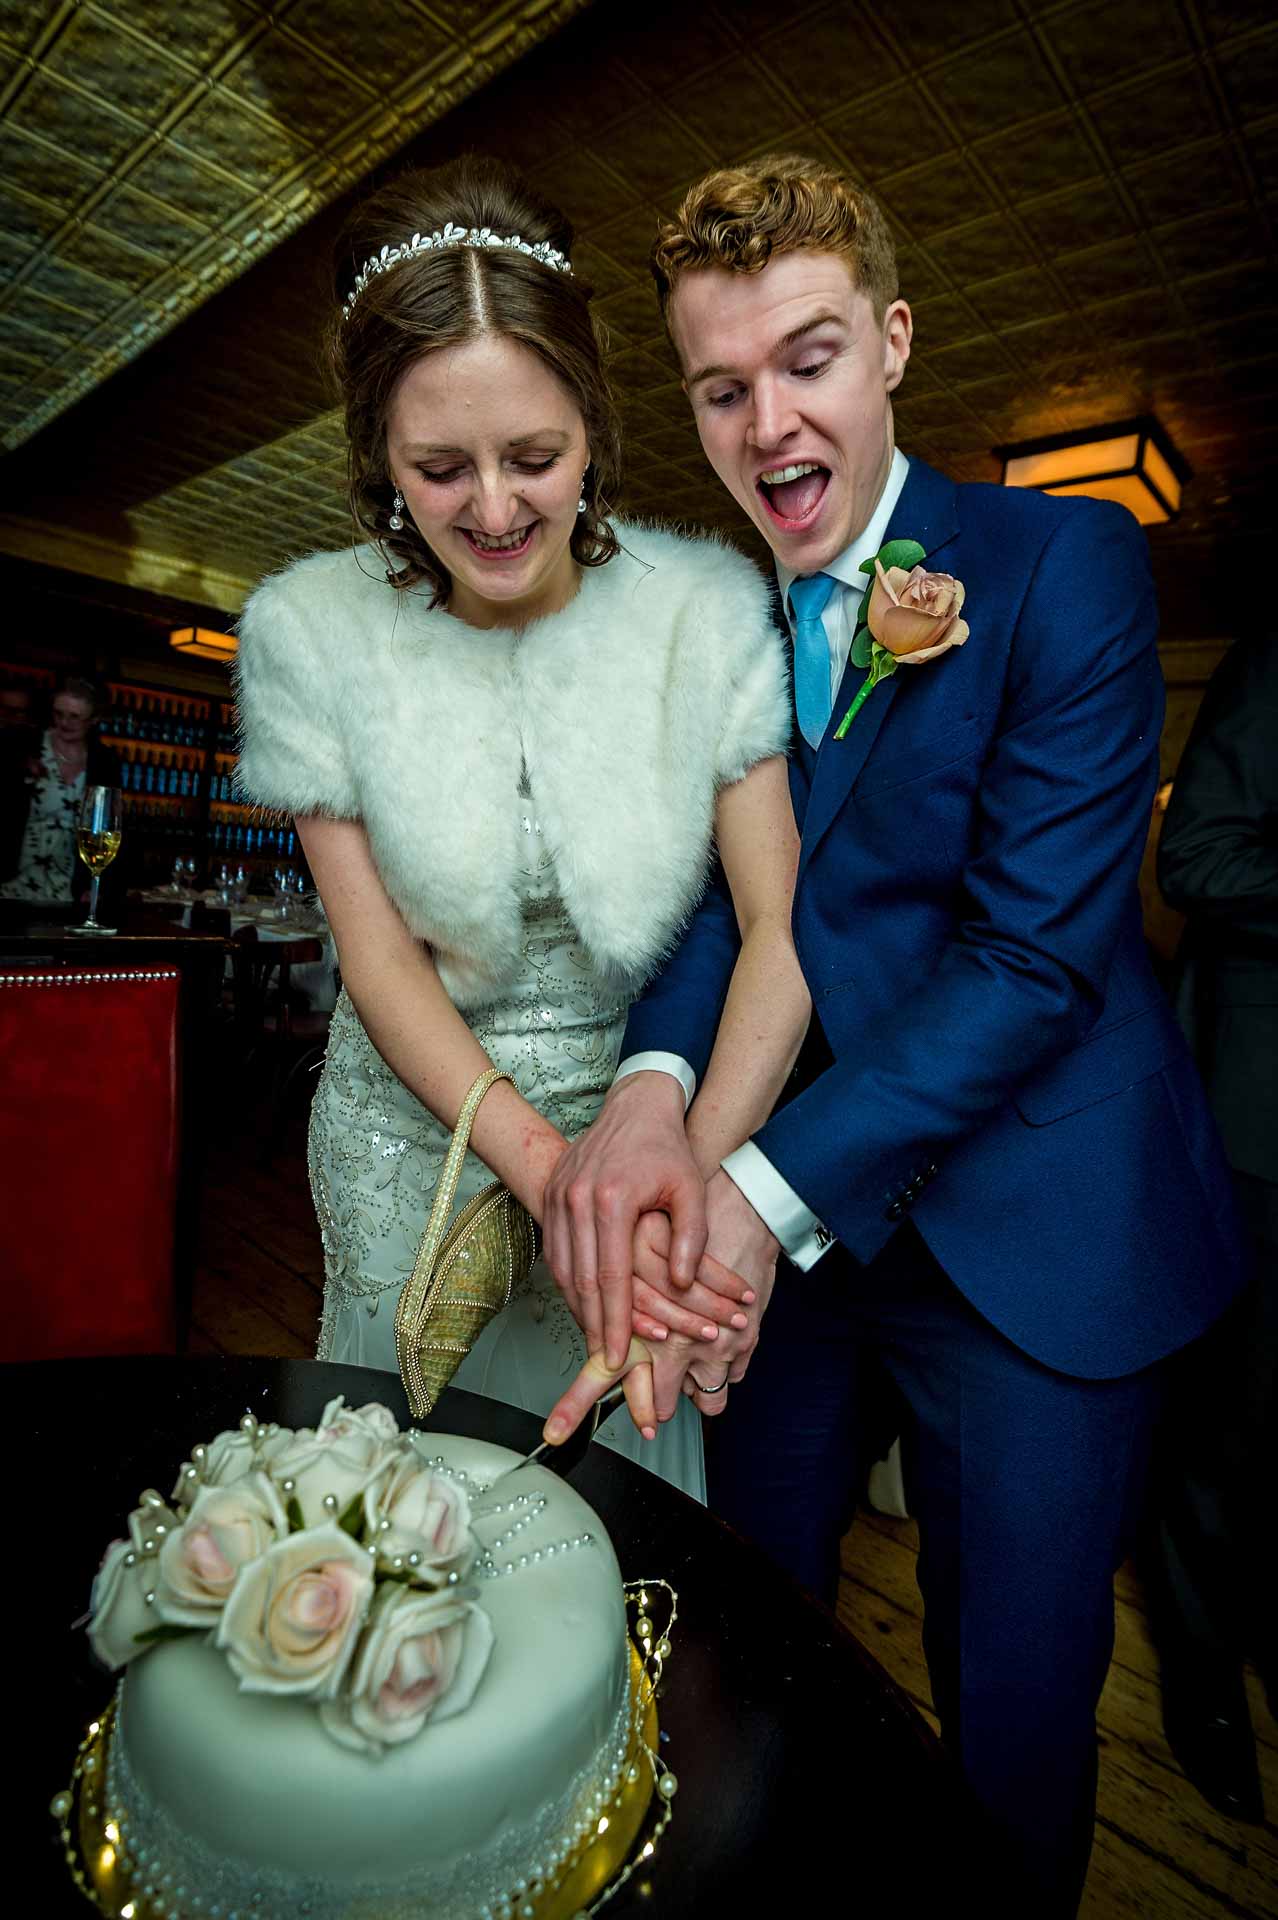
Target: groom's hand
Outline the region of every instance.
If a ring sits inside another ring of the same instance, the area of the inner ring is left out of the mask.
[[[729,1386],[743,1379],[758,1341],[762,1317],[770,1299],[780,1245],[728,1175],[720,1171],[713,1176],[705,1190],[710,1245],[700,1263],[698,1283],[719,1294],[747,1279],[753,1297],[744,1315],[746,1327],[721,1327],[714,1345],[674,1332],[655,1346],[634,1339],[620,1367],[611,1367],[602,1353],[595,1351],[553,1409],[543,1430],[546,1438],[557,1444],[568,1436],[625,1369],[628,1401],[634,1423],[650,1439],[657,1425],[673,1417],[681,1393],[688,1395],[703,1414],[714,1416],[726,1410]]]
[[[684,1127],[684,1095],[677,1079],[659,1071],[630,1074],[612,1088],[594,1125],[562,1154],[545,1188],[543,1228],[545,1258],[585,1333],[590,1353],[603,1349],[608,1367],[615,1372],[623,1365],[632,1334],[632,1282],[635,1225],[642,1214],[655,1209],[669,1214],[673,1226],[669,1270],[675,1285],[690,1286],[706,1243],[705,1187],[688,1145]]]
[[[760,1335],[761,1321],[771,1298],[780,1248],[777,1239],[728,1175],[721,1170],[714,1174],[706,1188],[708,1239],[698,1278],[712,1288],[720,1285],[725,1268],[741,1278],[755,1294],[745,1330],[722,1330],[714,1347],[704,1347],[685,1377],[684,1388],[702,1413],[713,1416],[725,1411],[728,1388],[743,1379]],[[713,1375],[715,1386],[709,1393],[697,1381],[708,1382]]]

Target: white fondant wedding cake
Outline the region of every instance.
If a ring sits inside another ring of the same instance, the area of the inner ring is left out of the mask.
[[[481,1441],[400,1431],[385,1408],[348,1409],[335,1400],[314,1432],[246,1422],[193,1452],[169,1501],[144,1493],[127,1538],[109,1548],[94,1587],[90,1640],[109,1666],[126,1665],[102,1762],[100,1814],[138,1914],[197,1920],[375,1920],[501,1920],[574,1910],[591,1849],[613,1821],[635,1828],[653,1780],[640,1724],[649,1701],[630,1651],[620,1570],[601,1522],[568,1484],[535,1466],[494,1487],[519,1456]],[[586,1876],[596,1892],[609,1871]]]

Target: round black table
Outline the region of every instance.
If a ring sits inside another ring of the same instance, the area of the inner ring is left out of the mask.
[[[674,1819],[642,1891],[638,1875],[605,1911],[616,1920],[772,1913],[793,1902],[795,1915],[845,1910],[862,1920],[938,1913],[978,1901],[989,1880],[979,1819],[945,1751],[900,1691],[830,1613],[703,1508],[654,1476],[597,1446],[571,1477],[608,1526],[625,1579],[667,1577],[679,1593],[679,1620],[660,1705],[664,1758],[679,1780]],[[353,1406],[379,1399],[407,1427],[409,1411],[397,1378],[352,1367],[262,1359],[109,1359],[5,1367],[10,1434],[18,1441],[10,1479],[9,1684],[28,1698],[8,1722],[9,1760],[16,1765],[13,1834],[29,1911],[72,1918],[92,1911],[69,1884],[48,1813],[49,1798],[68,1782],[78,1736],[109,1700],[113,1685],[71,1623],[85,1610],[96,1564],[145,1486],[167,1493],[190,1445],[236,1423],[246,1411],[289,1426],[315,1425],[327,1399],[341,1392]],[[541,1437],[531,1415],[452,1389],[426,1425],[529,1451]]]

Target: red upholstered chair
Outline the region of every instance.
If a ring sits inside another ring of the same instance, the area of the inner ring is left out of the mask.
[[[0,1328],[0,1356],[7,1360],[174,1351],[176,1335],[174,1247],[179,1163],[179,972],[170,968],[0,966],[0,1160],[5,1198],[0,1207],[0,1270],[4,1281]]]

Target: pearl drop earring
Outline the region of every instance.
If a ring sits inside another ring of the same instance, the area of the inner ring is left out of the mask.
[[[588,502],[585,495],[585,485],[587,469],[582,478],[582,491],[578,501],[577,510],[578,515],[586,513],[588,509]]]
[[[395,532],[402,531],[405,523],[403,516],[405,501],[401,490],[397,487],[395,491],[391,510],[388,521],[389,529]]]

